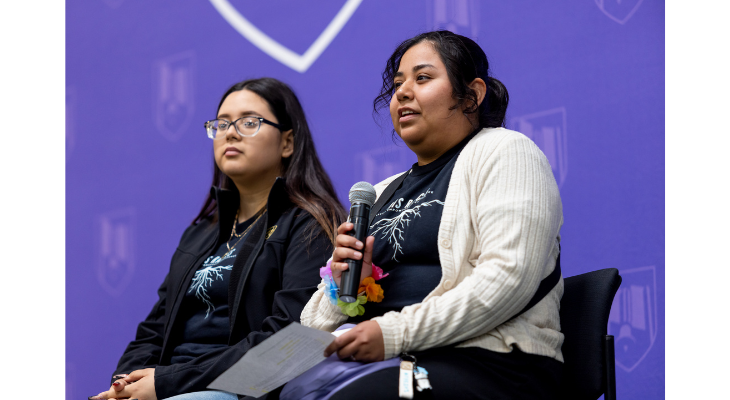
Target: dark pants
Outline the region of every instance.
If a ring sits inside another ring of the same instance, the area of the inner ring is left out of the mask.
[[[512,400],[530,399],[543,400],[556,399],[562,375],[562,363],[547,357],[528,354],[515,348],[511,353],[499,353],[479,348],[464,348],[444,347],[413,353],[417,358],[417,365],[426,368],[433,391],[418,392],[414,387],[415,399],[508,399]],[[398,400],[398,368],[386,368],[363,377],[332,395],[331,400],[358,400],[391,399]]]

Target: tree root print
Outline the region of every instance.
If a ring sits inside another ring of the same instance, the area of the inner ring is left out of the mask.
[[[195,296],[206,304],[207,308],[205,318],[208,318],[210,312],[214,310],[215,308],[207,292],[207,288],[209,288],[215,280],[223,280],[222,270],[232,270],[232,265],[228,266],[208,266],[203,269],[196,271],[195,275],[188,292],[189,294],[195,289]]]
[[[420,211],[421,207],[430,207],[435,203],[443,206],[445,202],[438,200],[433,200],[420,204],[412,208],[407,208],[414,203],[409,202],[403,210],[396,216],[392,218],[384,218],[380,220],[370,228],[379,227],[371,233],[375,236],[380,233],[380,239],[387,239],[389,244],[393,245],[394,251],[393,256],[390,258],[398,263],[397,256],[399,253],[403,253],[401,244],[404,238],[403,234],[405,229],[413,219],[421,216]],[[417,202],[424,197],[424,193],[415,201]]]

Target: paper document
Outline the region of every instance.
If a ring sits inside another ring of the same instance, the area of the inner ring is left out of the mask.
[[[325,348],[336,338],[331,333],[303,326],[297,323],[292,323],[286,327],[252,348],[235,364],[213,381],[207,388],[255,397],[259,397],[273,390],[301,374],[325,359],[323,355]]]

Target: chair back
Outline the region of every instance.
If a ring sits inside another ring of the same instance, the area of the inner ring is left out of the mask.
[[[561,399],[590,400],[598,399],[605,390],[605,367],[604,344],[612,301],[622,281],[617,269],[609,268],[586,273],[570,277],[564,279],[564,294],[561,300],[560,314],[561,330],[565,337],[562,349],[565,363],[561,388]]]

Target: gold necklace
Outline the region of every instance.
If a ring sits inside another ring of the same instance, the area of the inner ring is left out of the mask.
[[[243,233],[239,234],[236,233],[236,226],[238,222],[238,218],[240,210],[241,209],[239,209],[236,214],[232,228],[231,237],[230,235],[229,242],[234,236],[236,237],[240,237],[244,234],[247,232],[245,230]]]
[[[241,234],[236,234],[235,229],[236,225],[238,222],[238,210],[234,222],[231,236],[226,243],[228,250],[222,258],[225,258],[237,245],[244,237],[248,232],[258,221],[267,211],[267,206],[259,212],[259,215],[254,222],[249,225]],[[231,248],[230,241],[235,237],[233,236],[240,238],[236,242]]]

